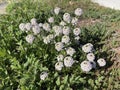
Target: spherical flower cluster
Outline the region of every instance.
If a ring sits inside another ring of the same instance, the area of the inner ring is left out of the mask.
[[[57,62],[55,65],[55,69],[59,71],[61,71],[63,67],[63,62]]]
[[[36,25],[37,23],[37,19],[36,18],[32,18],[30,22],[31,22],[32,25]]]
[[[90,43],[88,43],[82,46],[82,50],[86,53],[92,52],[93,48],[93,45]]]
[[[63,21],[61,21],[60,24],[61,26],[65,26],[67,24]]]
[[[106,65],[106,61],[102,58],[101,58],[97,60],[98,65],[101,67],[105,66]]]
[[[54,19],[55,18],[52,17],[48,18],[48,22],[51,23],[55,22],[54,21]]]
[[[71,19],[71,17],[69,13],[65,13],[63,16],[63,20],[68,23],[70,23]]]
[[[80,38],[79,36],[76,36],[74,39],[78,41]]]
[[[50,43],[50,39],[47,37],[43,37],[43,42],[46,44]]]
[[[44,80],[48,77],[48,73],[46,72],[42,72],[40,75],[40,79],[43,80]]]
[[[30,31],[32,27],[31,23],[26,23],[25,26],[26,30],[29,31]]]
[[[64,65],[67,67],[71,67],[74,63],[75,62],[71,56],[68,56],[64,58]]]
[[[39,23],[39,26],[40,28],[44,26],[43,25],[42,23]]]
[[[43,37],[43,42],[46,44],[50,43],[53,39],[54,37],[54,35],[52,34],[47,35],[49,36]]]
[[[66,50],[67,54],[67,55],[74,56],[72,55],[76,53],[74,52],[76,52],[74,48],[70,47]]]
[[[81,16],[83,12],[84,11],[80,8],[77,8],[74,13],[75,13],[76,16]]]
[[[22,22],[19,26],[19,28],[21,31],[25,31],[25,24],[23,23]]]
[[[69,43],[70,39],[69,36],[65,35],[63,36],[62,37],[62,42],[66,44]]]
[[[57,60],[60,61],[62,61],[64,58],[65,57],[61,54],[57,56]]]
[[[36,26],[33,26],[32,30],[35,35],[39,34],[40,32],[40,27],[38,25],[34,25]]]
[[[26,36],[26,41],[31,44],[32,44],[34,40],[34,36],[30,34]]]
[[[43,29],[46,31],[50,31],[50,25],[48,23],[44,23],[43,25]]]
[[[87,55],[87,59],[90,61],[94,61],[95,59],[95,55],[92,53],[88,53]]]
[[[57,51],[61,51],[62,50],[64,46],[62,42],[58,42],[55,44],[55,48]]]
[[[87,60],[83,61],[80,65],[82,70],[86,72],[89,72],[92,68],[92,63],[91,65],[90,61],[85,61]]]
[[[81,32],[80,28],[75,28],[73,31],[74,35],[77,36],[81,33]]]
[[[55,36],[57,36],[61,35],[63,31],[62,32],[62,27],[57,25],[56,25],[52,27],[54,28],[53,29],[55,33]]]
[[[58,8],[57,6],[54,10],[54,12],[57,16],[59,14],[60,10],[59,6]]]
[[[50,41],[54,39],[54,35],[53,34],[49,34],[47,37],[51,40]]]
[[[63,34],[65,35],[69,35],[70,31],[70,28],[68,26],[64,26],[63,29]]]

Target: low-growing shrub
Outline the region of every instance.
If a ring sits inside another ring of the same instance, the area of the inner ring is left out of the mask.
[[[104,41],[110,36],[106,30],[105,26],[99,23],[93,26],[87,27],[81,27],[77,25],[80,17],[83,13],[82,9],[78,8],[70,14],[61,10],[61,8],[57,7],[53,10],[49,8],[46,9],[42,7],[36,10],[36,6],[34,5],[30,9],[26,4],[18,3],[10,7],[8,11],[12,13],[1,17],[5,20],[3,20],[0,25],[0,40],[1,38],[0,46],[0,84],[1,82],[0,88],[3,90],[9,90],[13,89],[14,90],[18,89],[23,90],[76,90],[97,89],[101,89],[102,84],[105,77],[95,74],[101,72],[101,70],[105,69],[105,65],[108,65],[107,61],[108,57],[107,49],[103,49]],[[19,10],[15,8],[18,5]]]

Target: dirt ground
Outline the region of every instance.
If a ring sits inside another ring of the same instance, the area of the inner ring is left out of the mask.
[[[5,2],[0,1],[0,14],[6,14],[6,9],[5,9],[7,5],[7,3]]]

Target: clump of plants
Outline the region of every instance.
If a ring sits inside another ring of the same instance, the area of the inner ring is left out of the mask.
[[[34,82],[38,85],[39,85],[41,89],[53,89],[57,90],[58,89],[63,90],[67,87],[67,90],[74,89],[76,83],[82,86],[81,88],[83,88],[87,81],[86,81],[88,77],[86,76],[93,73],[100,68],[105,66],[107,61],[103,58],[96,57],[95,52],[99,52],[94,49],[94,43],[89,43],[91,42],[83,43],[87,41],[82,40],[84,30],[83,30],[77,25],[80,17],[83,13],[83,10],[80,8],[75,9],[74,13],[70,14],[71,13],[62,12],[61,8],[57,7],[56,7],[44,21],[45,22],[38,22],[36,18],[32,18],[29,22],[21,22],[19,26],[20,31],[24,37],[23,42],[24,40],[25,45],[23,47],[26,53],[29,52],[31,59],[29,63],[32,62],[33,57],[38,66],[35,66],[37,69],[35,73],[36,76]]]

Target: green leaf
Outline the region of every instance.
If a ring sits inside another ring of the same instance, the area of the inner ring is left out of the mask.
[[[64,85],[61,85],[59,89],[60,90],[64,90]]]
[[[94,86],[94,83],[92,79],[89,79],[88,82],[91,86]]]
[[[55,79],[58,75],[58,72],[57,71],[54,75]]]
[[[87,81],[83,78],[79,78],[79,81],[83,83],[85,83]]]
[[[97,80],[95,80],[96,85],[100,85],[100,82]]]
[[[47,53],[44,57],[44,59],[47,59],[49,55]]]
[[[4,49],[0,49],[0,57],[5,57],[6,53],[6,50]]]
[[[42,67],[43,72],[44,71],[48,71],[48,68],[46,67]]]
[[[60,83],[60,77],[58,77],[56,81],[56,83],[59,87]]]
[[[68,75],[64,77],[63,83],[66,84],[68,81]]]
[[[72,75],[69,80],[71,84],[73,82],[74,76],[75,75]]]

